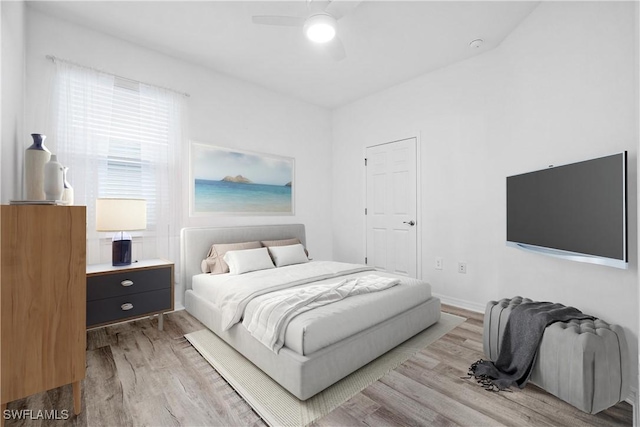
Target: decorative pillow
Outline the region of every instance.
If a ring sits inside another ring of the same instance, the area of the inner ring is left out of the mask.
[[[296,245],[280,246],[274,246],[268,247],[269,252],[277,267],[296,264],[305,263],[309,261],[302,244],[294,244]]]
[[[214,244],[210,249],[206,259],[204,260],[207,266],[207,270],[203,269],[204,273],[218,274],[229,273],[229,267],[223,258],[227,251],[261,248],[262,247],[261,243],[257,241],[253,242],[247,242],[227,244]],[[204,268],[204,263],[200,266]]]
[[[227,251],[223,258],[228,265],[230,270],[230,274],[237,275],[253,271],[275,268],[268,251],[267,248],[259,248],[255,249],[237,250]]]
[[[297,238],[293,238],[289,239],[277,240],[263,241],[261,242],[263,246],[267,247],[282,246],[286,246],[298,244],[301,244],[301,241]],[[309,255],[307,250],[305,247],[304,251],[307,257]]]

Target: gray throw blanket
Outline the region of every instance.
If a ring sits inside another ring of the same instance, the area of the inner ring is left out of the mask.
[[[586,315],[577,309],[560,304],[547,302],[532,302],[530,303],[523,303],[513,309],[510,315],[504,332],[498,357],[495,362],[480,360],[471,365],[469,375],[475,377],[487,390],[496,391],[506,389],[513,385],[523,388],[528,381],[532,370],[539,345],[546,327],[556,322],[564,322],[574,319],[596,319],[592,316]]]

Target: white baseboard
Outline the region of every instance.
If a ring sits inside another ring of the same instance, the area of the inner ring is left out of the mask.
[[[486,305],[464,300],[443,295],[434,293],[433,296],[439,298],[443,304],[451,305],[457,307],[469,310],[474,312],[483,313],[485,312]]]

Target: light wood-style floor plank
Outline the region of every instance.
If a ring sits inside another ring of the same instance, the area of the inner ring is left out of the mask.
[[[393,371],[383,377],[380,381],[392,389],[400,393],[408,399],[415,401],[423,408],[428,408],[436,413],[442,412],[442,408],[447,408],[446,414],[448,419],[461,426],[504,426],[493,418],[485,415],[471,407],[459,402],[457,398],[453,398],[445,395],[415,380],[396,371]]]
[[[71,386],[65,386],[10,403],[8,409],[44,410],[67,409],[71,417],[67,420],[6,420],[6,427],[183,426],[243,426],[262,427],[266,424],[190,344],[183,335],[205,328],[200,322],[185,311],[178,311],[165,316],[164,331],[157,331],[157,318],[140,320],[87,331],[87,376],[83,383],[82,397],[83,411],[79,416],[74,416]],[[315,422],[315,426],[535,426],[632,426],[632,407],[624,402],[594,416],[582,412],[533,385],[512,392],[490,393],[465,376],[469,365],[482,356],[483,314],[443,305],[443,311],[466,317],[467,321],[352,398],[328,415]]]

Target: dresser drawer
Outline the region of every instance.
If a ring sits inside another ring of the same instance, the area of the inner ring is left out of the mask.
[[[87,301],[99,300],[112,297],[123,296],[156,290],[171,288],[172,272],[172,268],[169,266],[165,267],[145,269],[106,274],[87,276]]]
[[[172,309],[172,301],[171,288],[159,290],[91,301],[87,302],[87,327],[100,324],[143,315],[163,310],[168,311]],[[122,307],[127,304],[130,306]]]

